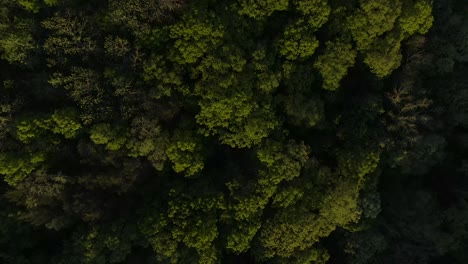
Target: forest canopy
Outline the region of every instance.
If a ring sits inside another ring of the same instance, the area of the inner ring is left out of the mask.
[[[200,263],[296,263],[409,264],[468,263],[468,55],[468,4],[461,0],[247,0],[0,0],[0,263],[11,264]]]

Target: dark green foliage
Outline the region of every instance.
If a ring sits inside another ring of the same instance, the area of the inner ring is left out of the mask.
[[[339,263],[374,264],[401,263],[467,263],[466,247],[468,240],[468,74],[468,8],[464,0],[224,0],[119,0],[99,1],[77,0],[0,0],[0,264],[208,263]]]

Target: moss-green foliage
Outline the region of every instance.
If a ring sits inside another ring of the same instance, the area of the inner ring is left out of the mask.
[[[184,92],[188,92],[187,85],[183,81],[183,77],[182,68],[176,67],[172,69],[168,67],[168,63],[160,56],[155,56],[146,61],[144,67],[144,80],[148,82],[153,83],[154,82],[156,87],[154,88],[153,97],[158,98],[164,96],[170,96],[174,90]]]
[[[266,141],[264,147],[257,150],[257,156],[259,160],[265,167],[265,169],[259,171],[259,183],[264,187],[278,185],[282,180],[289,181],[300,175],[301,167],[304,165],[308,158],[309,149],[306,145],[293,142],[289,142],[284,146],[282,146],[276,142]]]
[[[125,135],[121,132],[119,128],[114,128],[109,124],[96,124],[90,131],[90,139],[96,144],[105,145],[107,149],[112,150],[119,150],[124,144],[126,140]]]
[[[4,176],[4,179],[9,185],[13,186],[22,180],[30,175],[34,170],[38,169],[41,165],[46,159],[46,155],[42,152],[34,153],[27,152],[25,153],[4,153],[0,154],[0,174]]]
[[[16,132],[17,139],[24,143],[28,143],[33,139],[40,135],[41,130],[45,130],[47,128],[46,123],[46,119],[37,119],[33,120],[24,120],[19,122],[16,126],[17,131]]]
[[[78,119],[78,115],[76,111],[71,108],[66,109],[58,110],[51,116],[50,125],[52,132],[62,135],[68,139],[76,137],[80,131],[82,127]]]
[[[191,176],[202,170],[204,166],[203,157],[203,152],[201,146],[201,141],[192,135],[188,133],[179,133],[181,132],[175,134],[173,140],[172,138],[173,143],[168,147],[166,152],[169,160],[173,163],[173,167],[174,171],[178,173],[182,173],[187,176]]]
[[[433,21],[432,10],[431,2],[427,0],[418,0],[420,1],[405,2],[404,5],[402,15],[398,18],[398,23],[401,28],[406,34],[411,35],[416,34],[414,33],[425,34],[429,30],[432,25]]]
[[[270,93],[280,86],[280,82],[283,76],[281,74],[278,69],[275,69],[274,59],[271,54],[267,54],[266,49],[262,48],[257,50],[252,54],[253,60],[253,67],[255,71],[255,76],[257,79],[257,85],[259,90],[264,93]]]
[[[194,263],[219,263],[219,254],[213,244],[219,233],[217,225],[217,211],[224,209],[224,202],[222,196],[211,193],[204,194],[200,196],[195,196],[193,190],[182,194],[182,190],[171,189],[169,193],[171,198],[167,206],[167,213],[147,215],[141,223],[140,228],[154,250],[160,260],[165,260],[171,263],[178,263],[182,261],[190,261]],[[194,250],[193,254],[190,250]]]
[[[271,15],[276,11],[283,11],[287,9],[289,4],[287,0],[281,0],[277,1],[273,0],[262,0],[258,1],[250,0],[239,0],[239,8],[238,13],[241,15],[245,15],[251,18],[259,20],[263,19]]]
[[[309,197],[303,195],[296,201],[297,205],[292,207],[287,207],[276,215],[273,219],[269,219],[260,234],[261,255],[265,258],[271,258],[276,257],[287,258],[299,255],[301,251],[310,249],[323,237],[327,236],[338,227],[344,227],[359,220],[361,215],[361,210],[359,206],[359,191],[362,185],[360,183],[362,177],[372,172],[376,169],[379,155],[374,153],[368,154],[364,153],[358,157],[352,156],[343,161],[343,154],[338,156],[339,166],[341,173],[341,177],[337,179],[337,183],[328,193],[323,196],[321,201],[312,201],[313,196]],[[318,209],[318,213],[313,212]]]
[[[393,29],[394,25],[402,10],[402,1],[382,0],[373,1],[369,0],[359,0],[360,7],[349,20],[349,25],[348,26],[353,38],[356,42],[358,50],[365,50],[370,47],[373,42],[376,38]]]
[[[127,256],[131,251],[131,246],[138,238],[135,234],[136,227],[122,222],[116,222],[106,226],[91,226],[79,229],[73,234],[73,240],[66,243],[66,250],[69,255],[66,259],[61,259],[59,263],[118,263],[124,261]]]
[[[311,29],[316,30],[323,26],[326,23],[331,12],[331,9],[326,0],[296,0],[292,2],[294,3],[296,9],[300,12],[305,15],[305,20],[308,25]]]
[[[416,1],[390,1],[386,0],[372,1],[366,1],[364,0],[360,2],[360,9],[355,12],[348,20],[348,28],[356,44],[357,50],[364,54],[364,62],[370,67],[371,71],[381,78],[387,76],[394,70],[399,67],[402,58],[401,51],[401,42],[407,38],[417,33],[422,34],[426,33],[432,24],[433,18],[429,1],[424,0]]]
[[[361,182],[363,178],[370,173],[371,173],[377,168],[380,158],[381,150],[377,148],[368,150],[366,149],[356,149],[340,152],[337,157],[339,166],[340,172],[343,177],[356,179]]]
[[[295,8],[303,14],[303,18],[299,19],[293,23],[289,24],[284,31],[284,36],[279,43],[280,53],[288,59],[293,60],[307,58],[314,54],[319,45],[319,42],[313,32],[319,29],[328,19],[330,12],[330,8],[325,1],[294,1]]]
[[[15,185],[25,178],[31,173],[42,166],[46,158],[48,153],[54,145],[58,145],[64,139],[71,139],[77,137],[81,131],[82,126],[78,119],[76,109],[68,108],[55,110],[57,111],[49,117],[26,118],[16,123],[15,136],[19,141],[25,144],[25,148],[17,153],[11,152],[0,153],[0,160],[1,166],[0,174],[5,175],[5,181],[11,185]],[[40,147],[36,150],[34,145]]]
[[[223,26],[216,21],[213,14],[208,14],[197,17],[198,13],[195,9],[193,16],[184,17],[181,22],[170,27],[170,36],[174,41],[174,48],[173,60],[180,64],[194,63],[201,57],[211,48],[216,47],[220,42],[223,36]]]
[[[200,111],[196,118],[198,124],[202,125],[201,132],[205,135],[217,135],[222,143],[226,144],[232,147],[242,148],[260,144],[262,139],[266,137],[276,127],[278,123],[275,119],[269,102],[257,102],[254,97],[255,93],[251,78],[248,74],[246,67],[246,61],[239,50],[228,47],[222,47],[223,54],[216,54],[208,56],[201,61],[199,66],[195,68],[193,74],[201,79],[195,86],[195,93],[203,98],[199,101]]]
[[[52,132],[52,133],[60,135],[67,139],[76,137],[80,131],[82,127],[78,118],[76,110],[72,108],[57,109],[49,118],[43,117],[32,119],[27,118],[18,122],[16,125],[16,136],[22,143],[30,143],[34,139],[42,139]]]
[[[34,41],[31,33],[32,23],[30,19],[21,18],[9,11],[9,8],[14,8],[17,4],[21,5],[23,2],[16,3],[15,1],[7,0],[2,0],[0,3],[0,58],[12,63],[25,63],[28,56],[34,50]]]
[[[379,77],[383,77],[388,76],[391,72],[399,67],[402,59],[400,48],[401,42],[401,37],[397,35],[393,34],[389,34],[384,38],[375,40],[372,47],[368,49],[365,55],[364,61],[375,75]]]
[[[461,253],[468,236],[466,216],[468,129],[467,48],[467,8],[462,0],[419,0],[229,0],[111,0],[107,1],[69,0],[0,0],[0,180],[0,263],[102,264],[113,263],[322,263],[467,263]]]
[[[326,43],[326,48],[324,53],[320,55],[314,64],[314,67],[318,70],[321,75],[323,79],[323,89],[330,90],[334,90],[338,89],[340,85],[340,81],[347,75],[348,69],[354,65],[356,56],[356,52],[353,48],[352,45],[342,40],[338,40]]]
[[[280,53],[288,59],[293,60],[300,58],[306,58],[312,56],[319,45],[319,43],[315,36],[308,34],[309,28],[305,26],[306,22],[304,20],[300,20],[295,23],[287,27],[284,34],[284,39],[280,43]]]
[[[134,118],[131,125],[130,135],[127,139],[126,146],[128,150],[128,155],[131,157],[146,157],[151,163],[153,167],[159,170],[162,170],[166,157],[166,150],[169,143],[168,135],[163,131],[162,131],[157,119],[155,119],[144,117]]]
[[[208,127],[202,130],[205,135],[218,134],[221,142],[232,147],[250,147],[259,144],[263,138],[267,137],[270,131],[276,127],[277,123],[274,119],[270,110],[261,108],[250,101],[248,95],[240,94],[231,98],[227,98],[214,102],[203,102],[201,111],[197,116],[197,122]]]

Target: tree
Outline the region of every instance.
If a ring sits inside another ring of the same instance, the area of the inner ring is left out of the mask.
[[[284,33],[284,39],[281,40],[279,44],[279,48],[280,53],[288,59],[293,60],[303,58],[307,58],[313,55],[315,51],[319,45],[319,41],[317,40],[315,36],[310,34],[309,31],[310,30],[306,21],[302,20],[298,20],[293,24],[289,25],[286,29]]]
[[[251,18],[259,20],[263,19],[268,16],[270,16],[273,12],[278,11],[283,11],[287,9],[289,4],[287,0],[274,1],[270,0],[253,1],[251,0],[241,0],[239,4],[239,8],[238,13],[241,15],[245,15]]]
[[[58,12],[52,17],[42,22],[42,26],[46,29],[50,31],[50,35],[46,40],[44,44],[44,48],[46,52],[50,57],[48,60],[50,66],[60,65],[68,62],[71,56],[75,55],[80,56],[84,59],[89,55],[96,51],[97,42],[93,39],[92,28],[90,22],[87,18],[80,14],[74,14],[68,9],[65,13]]]
[[[32,25],[32,20],[19,17],[12,14],[12,10],[16,5],[15,1],[7,0],[2,0],[0,3],[2,7],[0,9],[0,58],[4,59],[10,63],[18,63],[22,64],[26,63],[27,57],[34,49],[34,41],[31,33]]]
[[[127,1],[117,0],[113,0],[109,2],[109,10],[106,18],[113,24],[127,28],[134,34],[141,38],[147,35],[152,29],[152,27],[162,21],[170,18],[172,13],[183,7],[184,1],[180,0],[152,0],[148,1],[136,0]]]
[[[206,52],[220,44],[224,31],[223,26],[216,20],[213,21],[214,16],[210,14],[205,14],[201,15],[196,9],[192,16],[188,15],[184,17],[180,23],[171,26],[169,35],[174,41],[174,47],[173,54],[171,54],[171,59],[175,62],[181,64],[187,64],[194,63],[206,53]],[[193,15],[199,15],[197,17]]]
[[[93,70],[79,67],[72,67],[71,70],[70,75],[64,75],[60,73],[55,73],[49,81],[52,85],[58,88],[63,88],[69,91],[72,98],[81,109],[81,118],[84,124],[88,125],[93,122],[97,122],[101,120],[104,120],[112,114],[112,111],[106,90],[100,82],[100,77],[98,73]]]
[[[319,72],[322,76],[323,80],[323,88],[327,90],[336,90],[340,86],[340,82],[342,78],[346,76],[348,69],[353,66],[355,62],[356,54],[351,45],[342,40],[338,40],[335,42],[326,42],[326,48],[325,53],[320,55],[316,61],[314,66]]]
[[[186,132],[185,133],[176,131],[173,139],[173,143],[169,146],[166,152],[169,160],[173,163],[173,170],[178,173],[184,173],[187,177],[192,176],[197,173],[203,170],[204,165],[203,158],[203,151],[201,141],[192,135]]]

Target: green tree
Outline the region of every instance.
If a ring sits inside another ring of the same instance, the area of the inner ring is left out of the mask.
[[[18,14],[13,14],[13,10],[18,3],[10,0],[2,0],[0,3],[0,54],[0,58],[12,63],[18,63],[23,64],[27,62],[27,58],[34,49],[35,49],[34,42],[31,32],[33,27],[31,19],[26,19],[18,16]],[[21,4],[20,0],[19,4]]]
[[[174,136],[172,140],[173,142],[168,148],[166,152],[169,160],[173,163],[173,170],[178,173],[182,173],[186,176],[192,176],[202,170],[204,166],[203,157],[202,141],[198,139],[192,135],[186,132],[184,133],[176,131]]]
[[[342,40],[338,40],[335,42],[327,42],[325,52],[319,56],[314,65],[321,75],[323,79],[323,83],[322,87],[327,90],[336,90],[340,85],[340,81],[347,75],[348,69],[354,65],[356,56],[356,52],[352,47],[352,45]]]
[[[289,4],[287,0],[278,0],[280,1],[266,0],[257,1],[249,0],[239,0],[239,8],[238,13],[241,15],[245,15],[251,18],[259,20],[263,19],[271,15],[276,11],[283,11],[287,9]]]

